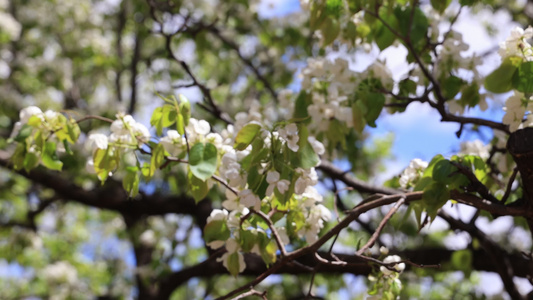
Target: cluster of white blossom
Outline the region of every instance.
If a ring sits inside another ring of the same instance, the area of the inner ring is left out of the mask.
[[[59,113],[51,110],[48,110],[43,113],[41,109],[35,106],[30,106],[23,109],[19,112],[19,116],[20,120],[15,123],[10,138],[15,138],[20,132],[24,125],[28,124],[28,123],[33,116],[36,116],[39,120],[37,125],[33,121],[33,132],[39,130],[42,132],[43,136],[48,137],[48,141],[56,142],[57,146],[57,150],[60,152],[64,152],[65,150],[63,143],[57,143],[57,139],[54,135],[48,136],[48,135],[61,128],[63,125],[59,118],[63,116]],[[36,145],[32,145],[29,149],[30,152],[35,151]]]
[[[320,230],[324,227],[324,221],[328,221],[331,220],[331,212],[324,205],[320,204],[316,204],[316,201],[322,201],[321,195],[316,192],[313,187],[314,192],[308,194],[311,197],[306,197],[304,192],[303,199],[300,205],[302,210],[305,212],[305,217],[306,221],[304,225],[297,233],[300,238],[304,237],[308,244],[312,244],[318,240],[318,234]],[[307,206],[311,201],[313,202],[311,206]]]
[[[71,285],[75,284],[78,280],[78,276],[77,269],[68,262],[66,261],[59,261],[45,267],[42,271],[43,278],[46,278],[49,282],[54,283],[65,283]]]
[[[187,151],[187,144],[192,145],[198,142],[204,142],[208,141],[218,147],[222,146],[223,140],[222,136],[217,133],[210,133],[211,127],[207,121],[192,118],[189,120],[189,124],[185,129],[186,135],[181,135],[175,130],[168,130],[167,135],[161,138],[160,141],[164,148],[171,156],[176,157]]]
[[[9,8],[9,1],[5,0],[0,0],[0,34],[4,33],[8,36],[11,41],[15,41],[19,39],[22,28],[21,24],[8,12]]]
[[[215,249],[225,245],[227,252],[221,259],[226,268],[230,255],[237,253],[240,262],[238,267],[242,270],[245,266],[239,243],[239,230],[242,224],[241,217],[247,215],[252,208],[257,211],[261,210],[262,205],[270,205],[269,203],[277,193],[284,195],[288,192],[292,183],[288,178],[282,178],[280,173],[272,169],[263,169],[258,171],[264,176],[268,185],[265,198],[261,199],[255,192],[248,188],[246,171],[241,167],[241,161],[250,154],[250,147],[240,152],[227,145],[222,145],[221,149],[223,153],[218,170],[219,175],[227,184],[230,188],[226,189],[226,199],[222,204],[224,209],[213,211],[206,223],[223,220],[231,232],[230,238],[226,240],[218,240],[210,242],[209,246]],[[318,233],[324,226],[324,221],[328,221],[331,217],[329,210],[320,204],[322,197],[313,186],[319,181],[314,168],[307,169],[297,168],[295,172],[294,185],[295,195],[292,196],[290,201],[295,201],[294,209],[301,211],[307,223],[294,234],[301,238],[305,238],[308,243],[314,243],[318,238]],[[287,151],[297,152],[299,148],[298,143],[299,137],[297,124],[291,123],[273,132],[263,130],[261,134],[265,136],[265,147],[269,148],[272,140],[276,139],[286,146]],[[280,221],[274,225],[276,230],[285,244],[290,243],[284,223]],[[307,139],[317,154],[324,153],[324,146],[312,136]],[[256,234],[263,232],[262,228],[246,228]],[[252,250],[260,254],[257,244]],[[234,128],[228,126],[228,132],[233,132]],[[259,122],[254,120],[247,124],[256,124]],[[234,142],[229,137],[226,141]]]
[[[476,55],[475,53],[469,56],[466,56],[462,53],[469,49],[469,45],[464,42],[462,34],[451,29],[446,35],[442,45],[437,48],[438,54],[436,57],[437,59],[432,72],[436,78],[445,78],[449,77],[449,74],[465,74],[465,71],[471,74],[470,78],[461,78],[465,81],[469,81],[468,85],[463,86],[463,89],[468,88],[469,85],[476,84],[479,88],[483,83],[483,78],[479,73],[478,68],[482,63],[481,57]],[[460,101],[452,100],[448,102],[448,107],[451,113],[458,114],[463,114],[465,110],[465,105],[458,102]],[[482,111],[485,111],[488,107],[485,93],[479,93],[479,106]],[[424,84],[428,83],[423,80],[418,82]],[[424,76],[423,74],[419,74],[420,76]]]
[[[526,122],[523,123],[524,116],[527,112],[533,112],[533,101],[532,97],[528,100],[522,92],[514,91],[513,95],[512,95],[506,100],[504,110],[506,112],[502,120],[503,123],[508,125],[511,132],[515,131],[522,128],[532,126],[533,124],[533,116],[529,113],[526,117]]]
[[[405,263],[398,263],[394,265],[394,267],[395,271],[391,270],[384,266],[380,266],[380,271],[386,276],[391,276],[389,275],[397,274],[397,272],[402,272],[405,268]],[[400,262],[402,259],[397,255],[391,255],[386,257],[383,261],[383,263],[389,264],[397,262]]]
[[[401,187],[406,188],[407,188],[417,181],[421,176],[423,172],[427,167],[428,163],[417,158],[412,160],[409,165],[403,172],[400,177],[399,182]]]
[[[460,146],[460,150],[459,154],[466,155],[474,155],[478,156],[484,160],[488,159],[490,155],[490,150],[491,146],[489,145],[484,145],[482,141],[478,140],[473,140],[475,141],[468,141],[462,142]]]
[[[392,270],[384,266],[380,266],[380,272],[379,276],[374,276],[377,274],[372,274],[368,276],[368,280],[375,284],[379,284],[379,288],[377,293],[370,296],[366,298],[368,300],[373,299],[371,300],[383,299],[382,291],[389,290],[393,290],[398,291],[402,289],[402,284],[399,278],[399,274],[404,271],[405,267],[405,263],[400,263],[401,259],[398,255],[391,255],[384,258],[383,263],[387,264],[398,263],[393,265]],[[382,255],[387,255],[389,252],[388,248],[383,246],[379,248]]]
[[[141,145],[147,142],[150,138],[150,134],[147,128],[141,123],[135,121],[131,115],[117,114],[117,120],[113,121],[110,127],[111,133],[109,136],[101,133],[94,133],[89,136],[88,141],[91,148],[106,150],[110,145],[119,148],[129,148],[136,149]]]
[[[508,57],[521,57],[525,61],[533,61],[533,50],[531,46],[526,40],[533,38],[533,27],[528,26],[525,30],[519,27],[516,27],[512,30],[510,35],[505,42],[501,42],[499,52],[500,56],[504,59]]]
[[[207,223],[216,220],[224,220],[231,233],[228,239],[209,243],[211,247],[216,248],[226,245],[228,252],[221,259],[228,268],[228,258],[235,253],[241,262],[238,268],[242,270],[245,266],[239,233],[242,228],[242,217],[249,214],[250,210],[260,211],[266,207],[271,208],[276,207],[273,201],[283,201],[277,197],[284,197],[286,202],[290,200],[289,211],[293,210],[301,216],[306,222],[297,225],[291,224],[294,232],[288,233],[286,227],[286,218],[276,222],[273,228],[284,243],[289,244],[288,234],[304,239],[309,243],[316,242],[320,231],[331,217],[330,211],[321,204],[322,196],[313,186],[317,184],[319,178],[314,168],[296,168],[291,176],[280,174],[268,160],[261,161],[258,165],[257,172],[268,185],[262,197],[248,185],[248,175],[243,167],[243,160],[251,156],[252,145],[243,150],[235,150],[234,145],[238,130],[248,125],[261,126],[259,134],[263,140],[265,148],[292,154],[301,151],[301,140],[299,125],[295,123],[281,123],[270,130],[265,130],[265,124],[274,124],[272,120],[265,120],[257,104],[253,104],[254,108],[246,113],[241,113],[235,125],[230,125],[219,134],[210,132],[212,128],[208,122],[191,118],[185,128],[185,134],[181,135],[175,130],[167,130],[166,135],[159,140],[167,153],[172,156],[185,157],[191,147],[198,143],[212,143],[217,149],[218,160],[216,173],[226,185],[226,198],[222,205],[225,210],[214,210]],[[110,126],[109,134],[91,133],[87,139],[87,145],[93,152],[93,156],[103,150],[111,157],[118,157],[133,153],[128,150],[137,150],[151,139],[150,133],[144,125],[134,120],[131,115],[118,114]],[[34,123],[37,119],[41,130],[47,129],[51,134],[55,129],[53,120],[65,116],[52,111],[42,112],[38,107],[30,106],[20,111],[20,120],[15,126],[13,137],[29,122]],[[169,251],[169,246],[157,241],[160,236],[165,237],[164,230],[147,229],[139,235],[139,240],[142,244],[159,248],[165,253]],[[315,153],[321,156],[325,151],[324,145],[313,136],[308,136],[307,141]],[[272,232],[250,226],[246,230],[272,240]],[[101,171],[101,166],[97,171],[92,157],[86,164],[89,172]],[[259,243],[254,248],[245,250],[260,254]],[[293,195],[287,195],[290,191],[294,191]],[[111,164],[109,168],[117,167]]]
[[[0,33],[4,33],[8,35],[10,39],[10,40],[15,41],[19,39],[22,28],[21,24],[10,14],[5,12],[0,11]]]
[[[128,149],[138,149],[143,144],[149,141],[150,137],[150,133],[146,127],[141,123],[135,121],[131,115],[125,115],[120,113],[116,115],[117,120],[113,121],[110,127],[111,134],[108,136],[102,133],[94,133],[89,135],[87,146],[92,149],[94,153],[97,149],[106,150],[111,147],[113,151],[118,151],[121,153]],[[94,171],[94,162],[91,157],[87,162],[86,169],[93,174]]]
[[[354,71],[350,69],[348,61],[342,58],[337,58],[333,61],[323,57],[318,58],[310,58],[306,67],[301,71],[302,83],[302,89],[312,93],[311,98],[312,102],[307,108],[308,113],[313,121],[308,127],[313,133],[317,134],[328,130],[332,119],[336,119],[344,124],[349,128],[354,127],[353,113],[350,100],[353,96],[359,84],[363,79],[370,78],[379,80],[384,88],[388,90],[392,90],[394,83],[391,72],[384,63],[378,60],[371,64],[364,72],[360,73]],[[280,103],[286,110],[290,111],[290,109],[283,105],[289,101]],[[288,97],[285,93],[283,96]]]
[[[506,112],[503,118],[502,123],[509,125],[510,132],[513,132],[521,128],[533,126],[533,117],[531,114],[533,107],[532,103],[533,97],[528,97],[522,93],[515,90],[513,94],[506,100],[504,109]],[[508,58],[519,58],[523,61],[533,61],[533,48],[526,40],[533,38],[533,27],[529,26],[525,30],[519,27],[515,27],[505,42],[501,42],[499,53],[502,58],[502,60]],[[524,115],[526,119],[524,123]]]

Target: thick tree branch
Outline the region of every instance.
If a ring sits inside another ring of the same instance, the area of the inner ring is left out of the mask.
[[[205,261],[193,266],[175,272],[161,282],[159,293],[160,299],[165,299],[178,287],[195,277],[210,277],[218,275],[229,275],[227,270],[222,265],[222,263],[216,261],[215,256]],[[326,252],[317,252],[320,257],[330,258],[337,257],[347,264],[325,264],[321,266],[317,273],[322,274],[350,274],[367,276],[372,271],[372,267],[363,259],[359,256],[339,253],[330,254]],[[396,254],[403,258],[421,265],[437,265],[446,266],[450,261],[455,250],[451,250],[443,248],[423,248],[400,251],[391,250],[391,254]],[[274,274],[284,274],[291,275],[308,274],[318,264],[313,254],[306,254],[294,260],[295,264],[288,264],[278,269]],[[472,268],[479,271],[497,272],[495,265],[487,253],[482,250],[472,250],[473,256]],[[257,276],[267,271],[267,267],[259,256],[252,254],[245,254],[246,268],[242,275],[251,276]],[[529,267],[530,261],[519,253],[507,254],[516,276],[522,277],[526,277],[533,271]],[[442,271],[452,270],[443,266]]]
[[[129,199],[121,184],[110,180],[105,185],[101,187],[90,190],[86,190],[72,182],[57,172],[47,171],[37,168],[28,173],[22,170],[17,173],[32,181],[45,187],[54,190],[57,195],[65,200],[76,202],[96,208],[111,210],[124,214],[141,216],[158,215],[164,215],[169,213],[186,214],[192,215],[198,218],[198,224],[202,228],[212,209],[210,201],[206,200],[196,204],[193,198],[183,195],[162,195],[158,193],[147,195],[141,194],[139,199]],[[7,152],[0,150],[0,166],[14,172],[9,166],[9,161]]]
[[[390,194],[396,194],[402,192],[397,190],[389,188],[384,187],[380,187],[369,184],[363,181],[357,179],[350,175],[349,172],[345,172],[339,169],[331,163],[323,159],[320,164],[317,168],[322,171],[326,174],[333,179],[339,180],[348,186],[353,188],[358,191],[364,193],[376,193],[389,195]]]
[[[513,299],[524,299],[524,296],[520,294],[513,281],[515,274],[512,263],[507,253],[491,240],[480,230],[474,224],[467,224],[459,220],[452,218],[443,211],[439,211],[438,215],[447,222],[452,228],[461,230],[469,233],[471,237],[479,240],[483,248],[486,252],[488,256],[488,260],[494,265],[495,270],[500,276],[506,290]]]

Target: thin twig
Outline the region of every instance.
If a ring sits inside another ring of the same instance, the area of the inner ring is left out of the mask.
[[[378,227],[376,229],[374,233],[369,240],[362,248],[357,251],[357,255],[361,255],[369,248],[373,246],[375,242],[378,238],[381,232],[388,221],[405,201],[405,197],[402,197],[390,210],[380,223]]]
[[[285,247],[282,241],[280,236],[270,218],[260,210],[251,209],[250,211],[259,216],[266,222],[274,237],[282,256],[286,256],[287,254]]]
[[[113,120],[105,117],[94,115],[89,115],[77,120],[76,123],[78,123],[78,124],[87,120],[95,119],[110,123],[112,123],[115,121]]]
[[[516,176],[518,172],[518,167],[513,168],[513,172],[510,177],[507,185],[506,190],[501,200],[501,202],[505,204],[506,201],[510,195],[511,194],[512,186],[515,180]]]

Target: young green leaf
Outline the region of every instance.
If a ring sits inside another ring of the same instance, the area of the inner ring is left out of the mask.
[[[528,94],[533,93],[533,62],[529,61],[528,62],[524,62],[519,66],[518,70],[514,72],[512,79],[512,86],[517,90],[524,93]]]
[[[61,171],[63,164],[57,157],[56,152],[56,143],[50,141],[46,142],[46,143],[41,155],[42,164],[49,169],[54,170]]]
[[[249,146],[260,131],[261,127],[259,124],[251,123],[246,125],[245,125],[238,133],[235,139],[235,141],[234,148],[241,151],[245,149]]]
[[[188,172],[188,183],[189,189],[196,203],[197,203],[204,199],[207,195],[209,191],[209,189],[206,181],[202,181],[192,174],[192,172]]]
[[[215,220],[215,221],[208,222],[204,228],[204,239],[206,243],[211,243],[209,242],[220,240],[218,241],[223,241],[227,240],[230,236],[230,232],[228,228],[225,220]]]
[[[146,177],[149,179],[154,175],[156,171],[165,161],[165,150],[162,144],[156,144],[158,145],[153,148],[150,164],[150,171]]]
[[[27,152],[24,158],[23,165],[26,172],[28,172],[33,169],[39,165],[40,158],[37,154],[39,153],[30,152]]]
[[[213,144],[209,143],[197,143],[190,149],[189,158],[190,170],[200,180],[204,181],[211,177],[215,173],[217,164],[217,149]]]
[[[22,142],[27,139],[26,138],[30,136],[34,128],[31,126],[27,124],[24,124],[20,130],[18,134],[14,139],[17,142]]]
[[[485,80],[484,85],[487,90],[494,93],[504,93],[512,90],[513,86],[513,77],[519,68],[513,64],[510,58],[506,58],[499,67],[486,77]]]
[[[368,92],[363,100],[365,102],[365,106],[367,110],[365,114],[365,120],[369,126],[375,128],[376,126],[375,122],[379,116],[384,106],[385,102],[385,97],[382,93]]]
[[[180,102],[179,106],[180,110],[180,113],[183,119],[183,123],[185,127],[186,126],[190,123],[189,122],[191,115],[191,108],[189,100],[184,96],[180,94],[179,96]]]
[[[137,167],[129,167],[125,169],[127,170],[126,174],[123,179],[123,187],[128,193],[129,198],[133,198],[138,194],[139,190],[139,185],[140,181],[139,170]]]
[[[228,270],[232,276],[236,277],[239,273],[240,269],[239,254],[236,252],[229,254],[228,258],[227,266],[228,264]]]

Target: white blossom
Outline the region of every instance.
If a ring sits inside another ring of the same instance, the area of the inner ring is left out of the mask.
[[[375,78],[380,80],[383,86],[387,88],[391,88],[394,82],[393,83],[392,74],[390,70],[389,70],[384,62],[379,61],[375,61],[373,64],[368,67],[367,71],[369,75]]]
[[[7,33],[12,41],[15,41],[19,39],[22,28],[21,24],[10,14],[3,12],[0,11],[0,31]]]
[[[324,145],[313,136],[309,136],[308,138],[308,142],[310,143],[315,153],[319,155],[323,155],[325,153],[325,149]]]
[[[304,206],[308,207],[312,207],[313,206],[318,202],[322,202],[323,198],[317,190],[312,186],[307,186],[302,196],[304,200]]]
[[[146,246],[151,247],[155,245],[157,241],[154,231],[150,229],[146,229],[139,237],[139,241],[142,242],[140,243]]]
[[[509,125],[510,132],[513,132],[521,128],[522,120],[527,109],[529,105],[524,105],[525,99],[524,94],[521,93],[514,90],[514,94],[507,99],[505,103],[504,111],[506,112],[502,120],[503,123]]]
[[[280,181],[280,174],[276,171],[268,171],[266,179],[269,184],[266,191],[266,195],[269,196],[273,194],[274,192],[274,188],[278,188],[276,189],[282,194],[284,194],[289,188],[290,183],[289,181],[284,179]]]
[[[383,263],[388,264],[401,261],[401,258],[397,255],[390,255],[392,256],[387,256],[383,261]],[[389,276],[396,273],[392,270],[389,269],[384,266],[380,266],[380,270],[385,276]],[[405,268],[405,263],[397,263],[399,264],[395,264],[393,268],[398,272],[402,272]]]
[[[206,225],[214,221],[227,221],[228,219],[228,211],[226,210],[214,209],[209,216],[206,221]],[[209,242],[207,245],[213,249],[217,249],[221,247],[225,244],[226,241],[222,240],[216,240]]]
[[[76,268],[72,266],[69,262],[65,261],[59,261],[47,266],[42,270],[43,278],[51,282],[58,283],[66,283],[71,285],[76,283],[78,280],[77,276],[78,276]]]
[[[313,186],[317,184],[318,182],[318,176],[316,172],[315,168],[310,168],[312,169],[307,170],[300,168],[296,168],[295,172],[300,175],[296,181],[295,184],[295,193],[300,195],[304,193],[306,190],[308,186]]]
[[[297,152],[299,149],[298,140],[299,142],[298,129],[298,128],[296,124],[292,123],[286,126],[287,127],[282,128],[278,131],[281,138],[286,141],[288,148],[294,152]]]
[[[108,138],[106,135],[99,133],[93,133],[95,134],[91,134],[88,139],[88,147],[91,148],[94,146],[99,149],[103,149],[104,150],[108,148]]]
[[[23,124],[26,124],[32,116],[36,115],[40,115],[42,114],[42,110],[39,108],[35,106],[30,106],[21,110],[19,113],[20,122]]]
[[[533,28],[530,26],[525,30],[519,27],[515,27],[511,32],[510,35],[505,42],[500,42],[500,48],[499,53],[502,58],[505,58],[511,56],[517,56],[524,57],[524,59],[529,61],[532,57],[531,45],[525,40],[533,38]]]
[[[160,139],[160,143],[164,148],[171,156],[175,157],[179,156],[182,152],[186,151],[186,142],[185,137],[183,137],[175,130],[168,130],[167,135],[163,137]]]
[[[217,262],[221,262],[222,261],[225,268],[229,270],[229,263],[228,265],[229,256],[233,254],[233,253],[226,252],[219,258],[217,258]],[[239,273],[241,273],[245,270],[246,266],[244,259],[244,256],[239,252],[233,252],[236,253],[238,255],[239,269]]]
[[[401,175],[399,181],[400,185],[404,188],[406,188],[416,180],[417,180],[425,168],[427,168],[428,164],[428,163],[417,158],[412,160],[409,165],[404,171]]]
[[[252,190],[248,189],[245,189],[239,193],[240,201],[240,203],[246,207],[254,207],[254,209],[258,210],[260,209],[261,201],[258,196],[254,194]]]
[[[475,140],[473,141],[468,141],[461,143],[461,149],[459,153],[459,154],[468,155],[476,155],[480,157],[485,160],[489,158],[490,154],[489,149],[490,151],[490,145],[485,145],[479,140]]]

